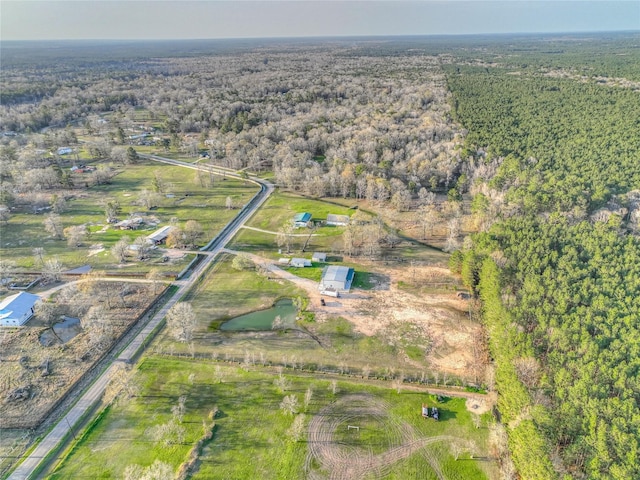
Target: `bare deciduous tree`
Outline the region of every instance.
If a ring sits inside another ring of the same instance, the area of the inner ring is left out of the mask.
[[[46,215],[43,221],[43,224],[46,232],[52,235],[56,239],[61,239],[63,235],[63,231],[62,220],[59,214],[51,213]]]
[[[152,245],[145,236],[140,236],[135,239],[133,244],[135,248],[136,258],[141,261],[147,258],[151,249]]]
[[[140,390],[140,386],[135,376],[136,370],[130,365],[119,362],[113,364],[105,394],[105,398],[113,400],[119,395],[122,400],[127,400],[139,394]]]
[[[284,397],[280,405],[280,409],[287,415],[295,415],[297,412],[299,407],[298,403],[298,399],[296,395],[292,394]]]
[[[16,264],[13,261],[0,258],[0,280],[9,278],[16,268]]]
[[[296,415],[292,424],[287,433],[288,436],[292,442],[298,442],[304,438],[305,428],[305,415],[303,414]]]
[[[155,206],[157,206],[160,201],[160,195],[156,192],[146,189],[144,189],[139,192],[138,199],[141,205],[148,209],[150,209]]]
[[[44,252],[45,254],[44,248],[40,247],[37,247],[33,248],[32,252],[34,259],[34,263],[37,264],[42,265],[44,262]]]
[[[182,302],[178,302],[167,312],[166,321],[168,330],[171,336],[176,340],[183,343],[188,343],[192,341],[195,330],[197,326],[197,321],[195,313],[190,303]]]
[[[286,247],[286,253],[291,253],[291,246],[293,235],[295,228],[292,221],[286,221],[279,229],[276,237],[276,241],[279,247]]]
[[[234,257],[232,263],[232,267],[237,270],[254,270],[256,266],[255,264],[247,254],[240,253]]]
[[[290,383],[287,378],[282,375],[282,373],[281,372],[275,380],[274,379],[274,384],[278,389],[279,391],[283,392],[290,388]]]
[[[130,248],[130,236],[123,236],[113,245],[110,251],[111,253],[119,263],[124,263]]]
[[[329,389],[333,395],[336,395],[338,391],[338,387],[337,382],[336,380],[332,380],[329,385]]]
[[[175,420],[176,420],[180,423],[182,423],[186,409],[186,401],[187,397],[183,395],[178,398],[178,403],[171,408],[172,414]]]
[[[188,220],[185,224],[183,231],[183,236],[185,243],[188,247],[193,247],[197,246],[198,241],[200,237],[204,234],[202,226],[195,220]]]
[[[151,293],[156,296],[160,290],[160,286],[162,285],[163,275],[159,268],[153,268],[149,270],[145,278],[150,281],[151,289]]]
[[[76,225],[74,226],[66,227],[63,231],[64,236],[67,240],[68,246],[73,247],[77,247],[81,245],[84,239],[85,239],[89,232],[85,225]]]
[[[307,389],[305,393],[304,402],[304,409],[307,410],[309,406],[313,396],[313,388],[310,384]]]
[[[58,310],[56,305],[54,302],[39,300],[35,305],[35,314],[38,319],[42,321],[44,325],[48,327],[52,327],[55,323],[58,318]]]
[[[61,264],[57,258],[52,259],[45,260],[42,270],[43,280],[46,282],[56,282],[60,280],[63,268],[62,264]]]
[[[6,224],[9,220],[11,216],[10,208],[6,205],[0,205],[0,222]]]

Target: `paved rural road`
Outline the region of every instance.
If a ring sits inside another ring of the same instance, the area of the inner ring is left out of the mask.
[[[268,182],[256,179],[248,181],[261,185],[261,191],[244,207],[240,211],[236,217],[225,226],[219,235],[206,246],[206,254],[202,256],[202,260],[186,275],[186,279],[175,283],[180,287],[160,311],[156,313],[142,330],[120,354],[115,361],[131,362],[145,345],[146,341],[165,316],[168,310],[185,295],[188,290],[236,233],[247,219],[259,208],[274,190],[274,186]],[[50,452],[56,448],[78,422],[101,398],[109,381],[113,367],[112,363],[94,382],[90,387],[31,453],[8,478],[12,480],[25,480],[31,478],[37,468]],[[154,156],[143,156],[156,161],[196,169],[204,167],[185,162]],[[215,173],[231,176],[237,176],[230,170],[207,166]]]

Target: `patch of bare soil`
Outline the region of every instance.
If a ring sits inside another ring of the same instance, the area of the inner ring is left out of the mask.
[[[465,405],[468,411],[478,414],[478,415],[489,412],[491,409],[493,404],[495,404],[494,397],[491,393],[486,400],[475,397],[471,397],[467,399]]]
[[[418,436],[410,425],[399,421],[388,415],[389,405],[379,399],[367,394],[355,394],[346,396],[322,409],[310,422],[308,432],[308,454],[304,465],[310,479],[352,480],[364,478],[382,478],[391,472],[395,464],[420,450],[433,469],[439,479],[444,480],[444,476],[436,457],[424,448],[430,444],[442,441],[453,441],[455,437],[445,436],[423,437]],[[365,416],[369,422],[375,422],[385,431],[388,448],[384,451],[376,454],[368,445],[346,445],[336,439],[336,430],[357,427],[358,420]]]
[[[49,337],[52,341],[45,342],[46,346],[41,343],[41,334],[52,329],[40,325],[35,318],[24,327],[15,329],[3,329],[0,335],[0,406],[2,417],[0,428],[4,429],[27,428],[34,428],[38,426],[72,386],[108,351],[121,335],[134,324],[155,298],[143,285],[132,282],[127,290],[126,308],[120,302],[105,312],[108,317],[108,323],[111,333],[110,342],[92,343],[91,333],[86,329],[65,344],[53,335]]]
[[[483,374],[482,358],[483,350],[480,345],[483,337],[482,326],[469,318],[470,300],[460,298],[453,290],[447,291],[447,287],[459,286],[459,282],[447,269],[436,266],[392,266],[368,265],[369,269],[377,274],[378,284],[371,290],[354,289],[338,298],[324,297],[325,306],[321,306],[318,284],[308,279],[302,279],[271,264],[268,260],[253,256],[253,260],[265,266],[271,273],[294,282],[308,293],[310,301],[308,309],[314,312],[319,323],[329,318],[342,317],[350,321],[358,332],[368,336],[379,335],[389,342],[399,342],[400,338],[393,338],[402,330],[411,330],[418,344],[428,344],[427,360],[434,371],[474,381]],[[400,289],[400,283],[432,286],[435,293]]]

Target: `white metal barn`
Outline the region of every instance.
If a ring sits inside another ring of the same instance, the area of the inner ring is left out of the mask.
[[[354,270],[348,267],[331,265],[324,268],[319,288],[323,291],[332,290],[342,292],[347,292],[350,290],[354,275]]]
[[[0,326],[19,326],[23,325],[33,316],[35,303],[41,298],[37,295],[32,294],[25,292],[20,292],[6,298],[0,303]]]

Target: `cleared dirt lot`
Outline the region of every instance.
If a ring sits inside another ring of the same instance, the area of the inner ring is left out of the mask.
[[[368,336],[380,335],[392,342],[403,342],[399,332],[405,332],[417,341],[427,341],[429,345],[428,361],[433,371],[479,382],[483,379],[486,360],[486,351],[484,347],[482,326],[470,318],[471,300],[453,290],[460,286],[457,279],[445,268],[430,265],[396,266],[365,265],[364,267],[375,273],[379,281],[373,290],[354,290],[337,298],[325,297],[325,307],[320,304],[321,296],[316,282],[298,277],[273,265],[269,259],[252,256],[253,260],[261,264],[274,274],[294,282],[306,291],[310,299],[309,310],[315,313],[316,320],[320,323],[332,317],[341,317],[350,321],[358,332]]]
[[[77,336],[64,343],[55,335],[50,335],[51,329],[43,325],[35,317],[20,329],[4,329],[0,334],[0,407],[2,411],[2,429],[28,429],[37,427],[73,384],[79,380],[111,347],[116,340],[136,322],[139,317],[155,299],[155,295],[150,295],[147,286],[131,283],[126,296],[126,307],[118,305],[107,311],[112,339],[110,343],[93,344],[89,329],[79,328],[80,332]]]

